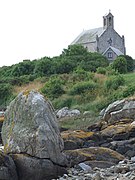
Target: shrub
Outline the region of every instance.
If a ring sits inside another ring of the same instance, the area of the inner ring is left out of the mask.
[[[104,74],[105,76],[106,72],[106,68],[102,67],[98,67],[97,69],[97,73],[100,74]]]
[[[122,74],[127,72],[127,62],[125,58],[123,57],[117,57],[112,64],[112,67],[117,71]]]
[[[60,97],[62,98],[57,98],[52,101],[52,103],[55,109],[60,109],[64,107],[69,107],[70,108],[73,102],[73,97],[69,96],[67,96],[63,95],[63,96]]]
[[[119,72],[117,70],[113,69],[113,65],[111,63],[106,69],[106,75],[110,76],[115,75],[119,75]]]
[[[54,76],[55,77],[51,77],[49,80],[44,86],[41,90],[42,93],[46,95],[50,98],[52,99],[57,98],[63,94],[64,93],[63,86],[63,81],[61,79]]]
[[[125,98],[126,97],[134,95],[135,91],[135,85],[130,85],[124,90],[123,91],[122,96]]]
[[[74,70],[73,75],[73,77],[74,81],[78,80],[78,81],[82,80],[86,80],[84,81],[89,80],[94,78],[94,73],[86,71],[79,66],[75,69],[77,70]]]
[[[1,84],[0,85],[0,106],[3,107],[7,106],[7,105],[10,100],[12,96],[12,86],[11,85],[7,83],[8,84],[3,83]]]
[[[127,63],[127,72],[133,72],[134,68],[134,61],[131,56],[125,55],[120,55],[120,57],[124,57],[126,59]]]
[[[97,84],[95,82],[91,81],[86,81],[84,82],[80,82],[76,84],[70,89],[69,94],[74,95],[79,95],[86,92],[87,91],[91,91],[91,92],[97,88]]]
[[[117,90],[120,86],[124,85],[125,81],[123,77],[124,76],[119,75],[117,76],[113,76],[109,78],[105,81],[105,88],[107,91],[112,90]]]

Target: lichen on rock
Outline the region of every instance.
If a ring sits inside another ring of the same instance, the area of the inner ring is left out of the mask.
[[[2,137],[4,148],[5,153],[14,154],[23,154],[28,155],[31,157],[38,158],[42,160],[47,159],[52,162],[52,163],[62,167],[67,165],[67,161],[66,157],[63,152],[64,144],[60,134],[54,110],[50,102],[44,98],[45,97],[35,90],[30,92],[22,92],[11,102],[6,111],[5,116],[5,120],[3,124],[2,131]]]

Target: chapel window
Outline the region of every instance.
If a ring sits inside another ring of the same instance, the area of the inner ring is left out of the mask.
[[[112,52],[108,52],[108,58],[112,59],[113,57],[113,53]]]
[[[109,25],[111,25],[111,17],[109,17]]]

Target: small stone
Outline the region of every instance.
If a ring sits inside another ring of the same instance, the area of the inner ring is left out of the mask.
[[[131,157],[131,161],[134,162],[135,162],[135,156],[133,157]]]
[[[85,171],[91,171],[93,169],[88,165],[87,165],[84,163],[79,163],[78,166],[82,168],[80,169],[83,169]]]
[[[100,172],[97,173],[93,175],[93,180],[102,180],[102,178],[100,174]]]
[[[127,172],[125,175],[125,177],[129,176],[131,173],[132,172]]]

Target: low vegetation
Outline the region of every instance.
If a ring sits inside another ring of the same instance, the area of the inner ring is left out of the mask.
[[[68,49],[64,49],[60,56],[51,58],[45,57],[31,61],[27,60],[11,66],[5,66],[0,68],[0,109],[5,109],[9,103],[20,91],[25,90],[30,90],[35,89],[41,92],[45,96],[51,100],[53,104],[55,109],[59,109],[67,105],[70,108],[78,108],[81,112],[88,111],[93,115],[89,118],[84,119],[85,124],[92,122],[96,119],[98,113],[105,107],[110,103],[118,99],[127,98],[125,97],[133,96],[135,92],[135,84],[134,86],[135,73],[133,73],[134,67],[134,60],[129,56],[120,56],[111,64],[109,64],[108,60],[103,56],[101,54],[88,52],[86,49],[79,45],[68,46]],[[78,125],[82,123],[82,117],[75,119],[69,120],[67,126],[74,127],[74,122],[78,120]]]

